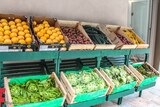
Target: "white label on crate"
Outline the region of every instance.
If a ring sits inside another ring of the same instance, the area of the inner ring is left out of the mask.
[[[0,50],[8,50],[10,48],[7,46],[0,46]]]
[[[43,45],[42,47],[41,45],[39,51],[55,51],[59,49],[57,48],[48,48],[48,46],[47,45]]]

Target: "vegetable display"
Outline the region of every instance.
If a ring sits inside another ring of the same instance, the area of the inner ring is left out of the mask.
[[[34,31],[42,43],[47,44],[59,43],[63,44],[65,43],[63,34],[62,33],[60,29],[61,28],[51,26],[45,19],[42,23],[38,23],[35,21],[33,21]]]
[[[145,77],[143,78],[151,78],[155,76],[156,76],[156,74],[151,67],[146,64],[143,64],[143,65],[135,67],[137,70],[138,71]]]
[[[118,66],[120,67],[116,66],[113,66],[109,68],[104,68],[104,72],[106,73],[115,85],[116,87],[120,87],[121,85],[128,84],[136,80],[135,79],[135,78],[127,73],[127,71],[125,71],[125,67],[123,66]]]
[[[111,44],[103,32],[98,29],[99,28],[88,26],[90,25],[87,25],[83,26],[83,27],[87,33],[88,35],[95,44]]]
[[[132,30],[126,29],[122,31],[126,34],[124,35],[126,35],[131,39],[134,44],[143,44],[139,39],[139,37],[138,39],[136,35],[133,31],[132,33]]]
[[[95,71],[88,72],[84,70],[82,71],[81,71],[77,73],[72,73],[66,74],[66,76],[68,80],[72,86],[75,91],[76,95],[84,93],[87,93],[99,90],[105,89],[107,86],[104,80],[101,78],[99,76]]]
[[[19,84],[15,83],[9,84],[9,87],[10,89],[13,102],[14,105],[18,105],[30,103],[41,102],[49,100],[54,100],[54,99],[62,97],[62,95],[61,91],[57,88],[56,88],[54,79],[50,78],[48,78],[48,79],[40,81],[41,80],[29,80],[23,84]]]
[[[79,29],[70,27],[61,27],[62,31],[65,35],[66,36],[68,37],[69,41],[69,43],[74,44],[92,44],[88,38],[83,35]]]

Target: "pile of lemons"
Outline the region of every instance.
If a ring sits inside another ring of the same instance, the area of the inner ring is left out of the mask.
[[[45,20],[41,23],[39,24],[38,25],[36,21],[33,21],[34,29],[34,31],[42,43],[48,44],[59,43],[63,44],[65,43],[63,34],[62,34],[61,30],[57,27],[50,26],[50,24],[46,21]]]
[[[31,44],[32,42],[32,38],[29,30],[29,26],[28,26],[26,21],[22,21],[21,19],[17,19],[10,21],[5,20],[7,19],[1,19],[0,22],[0,44],[13,44],[17,43],[24,44]]]

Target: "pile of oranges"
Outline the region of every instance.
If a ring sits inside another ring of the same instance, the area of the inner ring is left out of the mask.
[[[28,26],[26,21],[22,21],[21,19],[17,19],[10,21],[5,20],[7,19],[1,19],[0,22],[0,44],[13,44],[17,43],[24,44],[31,44],[32,40],[32,38],[29,30],[29,26]]]
[[[46,21],[45,20],[41,23],[39,24],[38,25],[36,21],[33,21],[34,29],[34,31],[42,43],[47,44],[59,43],[63,44],[65,43],[64,39],[64,35],[63,37],[62,33],[58,27],[49,26],[51,25]]]

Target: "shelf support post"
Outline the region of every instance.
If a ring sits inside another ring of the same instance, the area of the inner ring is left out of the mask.
[[[101,61],[102,57],[98,56],[97,59],[97,66],[95,67],[100,68],[101,64]]]
[[[3,85],[3,79],[2,74],[3,62],[1,60],[0,65],[0,87],[4,86]]]
[[[55,72],[59,78],[60,76],[60,67],[61,59],[55,59],[55,63],[54,61],[55,65]]]

